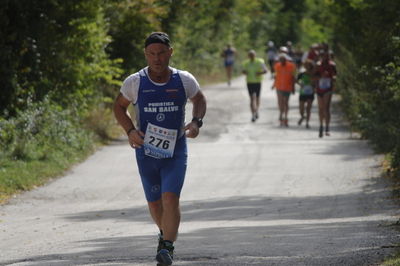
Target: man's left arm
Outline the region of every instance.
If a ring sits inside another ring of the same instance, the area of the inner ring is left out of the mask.
[[[194,97],[190,98],[193,104],[193,109],[192,114],[193,118],[191,122],[186,125],[185,128],[186,136],[189,138],[195,138],[197,137],[199,133],[199,129],[202,125],[202,120],[206,113],[206,100],[204,94],[199,90],[195,95]]]

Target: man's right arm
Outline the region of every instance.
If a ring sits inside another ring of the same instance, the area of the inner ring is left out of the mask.
[[[114,115],[118,122],[125,131],[126,133],[133,128],[134,128],[134,126],[129,113],[128,113],[127,109],[130,103],[130,101],[128,100],[120,93],[117,97],[114,104]]]
[[[130,101],[128,100],[120,93],[117,97],[114,104],[114,115],[118,122],[128,135],[130,145],[134,148],[139,147],[143,144],[143,139],[144,135],[143,132],[136,130],[135,126],[134,126],[129,113],[127,109],[130,103]]]

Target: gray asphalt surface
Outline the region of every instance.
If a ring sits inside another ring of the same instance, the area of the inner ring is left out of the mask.
[[[204,92],[208,100],[208,111],[200,137],[189,141],[189,165],[182,197],[182,219],[179,238],[176,244],[176,265],[375,265],[396,251],[395,247],[400,241],[400,234],[392,224],[399,219],[398,207],[391,198],[389,181],[380,177],[381,155],[374,154],[367,142],[350,133],[337,108],[338,97],[335,97],[331,137],[318,138],[317,103],[314,104],[310,130],[298,125],[298,95],[291,97],[289,128],[279,128],[275,92],[270,90],[271,82],[268,74],[263,84],[260,118],[255,124],[250,122],[249,101],[243,77],[236,79],[230,87],[220,84],[205,87]],[[150,219],[134,159],[134,155],[125,138],[101,149],[83,163],[75,167],[64,176],[45,186],[15,197],[9,204],[0,207],[0,265],[156,265],[154,258],[157,241],[157,229]]]

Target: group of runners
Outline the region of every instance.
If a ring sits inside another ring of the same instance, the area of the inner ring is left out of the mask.
[[[295,93],[296,83],[299,87],[299,108],[300,118],[297,123],[301,126],[304,121],[306,128],[310,128],[310,118],[312,105],[315,98],[315,94],[317,94],[319,119],[319,137],[330,136],[330,124],[331,116],[330,109],[332,94],[335,88],[336,72],[336,65],[333,59],[333,54],[328,45],[324,43],[311,45],[308,51],[303,53],[302,51],[293,49],[292,43],[288,42],[283,46],[276,48],[273,42],[269,41],[266,48],[266,57],[273,82],[272,89],[276,89],[279,112],[279,120],[280,126],[288,127],[288,123],[289,101],[290,95]],[[259,118],[260,93],[263,76],[267,71],[267,67],[263,58],[257,57],[254,50],[248,51],[248,58],[242,65],[242,73],[246,75],[247,86],[250,98],[251,121],[254,122]],[[229,86],[232,75],[232,71],[236,50],[229,44],[221,54],[225,59],[224,63],[227,71]]]

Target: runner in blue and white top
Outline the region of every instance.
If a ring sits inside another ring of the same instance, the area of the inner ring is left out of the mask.
[[[224,59],[224,64],[226,71],[227,76],[228,84],[230,87],[233,72],[234,62],[235,64],[236,49],[230,44],[228,44],[225,49],[221,52],[221,55]]]
[[[193,138],[197,137],[206,111],[206,101],[197,81],[189,72],[176,69],[169,66],[169,61],[173,52],[168,35],[161,32],[156,32],[149,35],[145,42],[145,55],[148,66],[125,79],[114,105],[114,112],[117,120],[127,133],[130,145],[136,150],[136,159],[143,187],[151,215],[160,230],[160,234],[156,258],[159,263],[166,265],[172,265],[174,247],[173,243],[176,239],[180,220],[179,199],[185,177],[187,162],[187,156],[186,137]],[[192,120],[185,125],[185,107],[188,98],[193,103]],[[132,103],[135,109],[135,126],[127,111],[127,107]]]
[[[171,74],[169,81],[165,83],[157,83],[152,81],[149,77],[149,69],[147,67],[130,76],[125,80],[121,89],[121,94],[133,104],[135,108],[137,126],[143,133],[147,132],[148,127],[154,131],[156,128],[173,131],[166,135],[168,139],[160,143],[159,147],[151,145],[145,141],[144,145],[145,149],[138,149],[137,152],[141,157],[143,152],[150,152],[149,156],[156,158],[165,158],[172,157],[175,150],[171,149],[174,145],[174,140],[181,141],[184,134],[185,107],[187,98],[193,98],[199,91],[199,85],[195,78],[187,71],[182,71],[169,67]],[[169,146],[169,149],[162,148]]]

